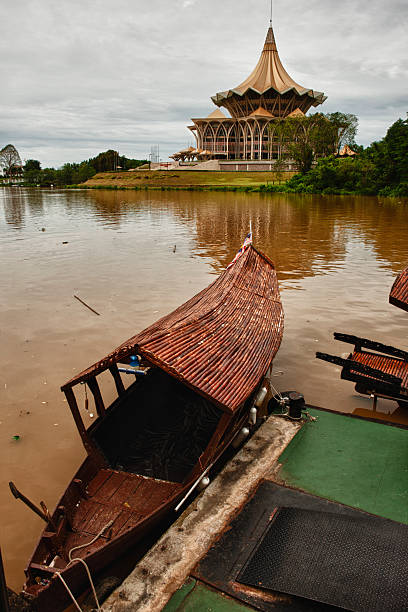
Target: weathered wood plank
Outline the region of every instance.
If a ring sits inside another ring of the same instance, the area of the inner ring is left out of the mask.
[[[110,504],[112,496],[113,496],[121,485],[126,479],[126,473],[112,472],[110,477],[106,480],[98,490],[92,497],[93,501],[97,501],[103,504]]]
[[[125,387],[120,374],[117,364],[112,364],[112,365],[109,369],[113,377],[117,391],[119,396],[123,395],[125,392]]]
[[[99,385],[96,378],[91,378],[87,383],[94,397],[95,402],[95,406],[99,417],[103,417],[106,411],[103,399],[100,390]]]

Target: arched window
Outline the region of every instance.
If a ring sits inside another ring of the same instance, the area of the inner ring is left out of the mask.
[[[238,148],[239,145],[237,137],[237,126],[238,125],[234,124],[231,129],[229,133],[228,140],[228,159],[232,159],[230,160],[236,159],[239,157],[239,153]]]
[[[203,148],[204,150],[213,151],[215,150],[215,138],[214,131],[211,125],[212,124],[207,124],[207,125],[204,130],[203,137]]]
[[[226,154],[227,134],[223,124],[219,122],[218,126],[214,126],[215,138],[215,145],[213,150],[216,154],[224,156]]]
[[[256,159],[261,159],[261,153],[260,138],[261,134],[259,125],[257,121],[255,121],[253,127],[253,158]]]
[[[260,159],[271,159],[271,148],[270,143],[271,145],[270,137],[268,129],[268,122],[264,122],[266,123],[261,127],[261,152]]]

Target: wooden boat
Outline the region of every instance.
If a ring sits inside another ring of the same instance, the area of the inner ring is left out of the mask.
[[[26,569],[24,592],[41,612],[62,610],[69,600],[62,578],[75,596],[89,584],[85,568],[80,560],[70,563],[70,559],[83,559],[93,576],[134,545],[160,521],[170,513],[222,454],[248,421],[250,410],[264,394],[262,386],[283,336],[283,313],[274,264],[253,246],[245,243],[239,256],[211,285],[171,313],[125,342],[108,355],[62,386],[88,456],[71,481],[46,526]],[[75,395],[82,383],[93,395],[98,418],[88,429],[84,424]],[[118,397],[109,407],[105,406],[97,377],[111,373]],[[119,364],[131,364],[134,355],[140,356],[141,362],[134,382],[126,389]]]
[[[394,283],[391,290],[389,298],[389,302],[394,305],[407,311],[408,311],[408,266],[399,274]]]
[[[408,408],[408,352],[364,338],[335,332],[334,339],[353,344],[354,348],[347,359],[319,352],[316,353],[316,357],[325,361],[342,366],[341,378],[356,383],[355,388],[358,393],[373,396],[375,404],[377,397],[395,400],[400,407]]]
[[[342,366],[341,378],[356,383],[355,388],[358,393],[370,395],[374,398],[374,410],[376,410],[377,397],[395,400],[401,408],[408,408],[408,352],[403,350],[368,339],[341,333],[334,333],[334,339],[355,345],[347,359],[320,352],[316,352],[316,357],[325,361]],[[398,276],[394,282],[389,295],[389,303],[408,311],[408,268],[405,268]]]

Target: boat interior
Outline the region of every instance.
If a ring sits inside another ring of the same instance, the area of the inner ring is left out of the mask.
[[[88,433],[107,461],[107,467],[100,467],[90,455],[70,484],[41,539],[28,568],[29,584],[35,592],[46,586],[55,571],[66,567],[75,548],[80,547],[72,556],[85,558],[102,548],[111,540],[143,525],[182,493],[183,486],[213,436],[222,415],[222,411],[178,381],[157,368],[150,368],[146,376],[142,377],[108,408],[104,416],[91,427]]]
[[[181,483],[185,480],[206,448],[221,418],[222,411],[175,379],[157,368],[151,368],[146,376],[140,379],[129,394],[125,396],[115,408],[108,410],[104,419],[100,421],[92,431],[92,438],[104,455],[111,467],[116,470],[163,480]]]

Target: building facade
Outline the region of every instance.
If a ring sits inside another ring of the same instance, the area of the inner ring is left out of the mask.
[[[189,150],[189,158],[228,160],[275,160],[280,158],[280,140],[274,136],[274,129],[278,120],[297,115],[305,115],[312,106],[316,107],[324,102],[326,98],[324,94],[298,85],[284,69],[278,53],[272,23],[268,30],[261,56],[254,70],[246,80],[235,88],[215,94],[211,99],[217,107],[207,118],[192,118],[193,125],[188,126],[195,138],[197,148]],[[174,159],[183,160],[183,155],[175,154]],[[230,115],[224,113],[221,108]]]

